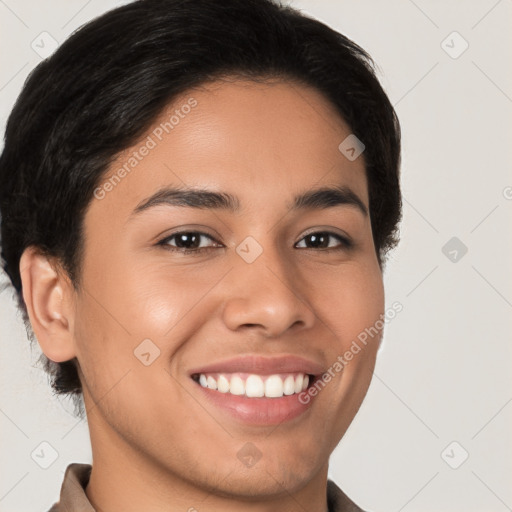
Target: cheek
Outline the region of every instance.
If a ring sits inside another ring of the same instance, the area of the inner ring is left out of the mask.
[[[318,283],[315,287],[316,293],[312,303],[317,305],[317,310],[322,312],[328,319],[338,341],[338,350],[343,349],[367,329],[374,326],[384,312],[384,292],[382,275],[378,266],[358,263],[344,265],[336,270],[326,274],[321,287]]]
[[[124,285],[124,292],[127,299],[126,310],[130,319],[132,333],[140,339],[151,338],[162,350],[162,355],[173,356],[188,339],[194,335],[195,329],[208,322],[212,313],[208,306],[211,302],[208,292],[212,286],[222,275],[217,276],[217,269],[212,267],[209,271],[170,268],[160,265],[153,265],[150,269],[137,271],[138,277]]]
[[[75,324],[75,339],[77,347],[77,356],[85,382],[85,387],[94,395],[95,401],[103,396],[129,370],[132,363],[130,356],[131,354],[133,359],[132,347],[134,339],[124,325],[116,319],[115,314],[109,311],[109,305],[99,297],[92,298],[88,297],[81,301],[77,314],[77,320]]]
[[[369,268],[367,271],[363,271],[354,282],[351,294],[346,303],[347,307],[347,313],[350,320],[351,334],[352,339],[364,339],[363,333],[375,327],[384,312],[384,293],[382,277],[380,272],[372,272]],[[374,337],[378,338],[381,334],[376,335],[373,329]]]
[[[317,309],[325,315],[322,319],[336,339],[326,348],[327,362],[332,378],[329,385],[331,394],[339,404],[334,422],[342,432],[346,428],[363,400],[371,380],[383,327],[384,301],[384,292],[382,276],[378,265],[355,263],[345,265],[332,275],[328,286],[322,293],[322,298],[318,298],[317,304],[324,304]]]
[[[161,404],[165,402],[171,404],[176,401],[173,392],[173,380],[169,374],[170,356],[174,350],[162,343],[162,339],[152,334],[152,327],[147,324],[153,320],[145,318],[143,309],[133,317],[132,322],[126,329],[92,300],[82,306],[80,322],[76,326],[76,339],[79,347],[78,358],[81,369],[81,377],[88,414],[93,414],[96,422],[106,422],[123,432],[135,443],[141,431],[145,430],[145,419],[155,415],[163,425],[169,425],[173,418],[164,414],[169,410]]]
[[[169,371],[173,370],[174,356],[192,335],[195,329],[210,316],[211,310],[204,310],[209,301],[202,300],[216,278],[213,272],[191,272],[172,270],[162,264],[122,266],[119,261],[118,266],[111,266],[102,274],[109,279],[95,279],[93,275],[88,275],[87,290],[95,293],[84,293],[78,306],[75,330],[78,356],[87,388],[95,401],[107,393],[112,397],[117,394],[108,392],[113,387],[125,390],[130,403],[148,403],[148,396],[157,399],[158,395],[147,394],[147,389],[166,389],[169,385]],[[117,385],[123,379],[123,385]]]
[[[87,311],[87,315],[97,330],[103,332],[109,346],[124,347],[128,344],[132,349],[144,339],[163,339],[177,325],[184,316],[201,298],[211,285],[212,276],[205,273],[192,273],[182,269],[171,268],[160,262],[144,262],[144,256],[130,260],[125,256],[124,260],[113,258],[103,263],[101,277],[91,273],[86,287],[93,292],[85,294],[83,308]],[[112,259],[116,259],[116,264],[112,265]],[[91,326],[84,325],[85,330]]]

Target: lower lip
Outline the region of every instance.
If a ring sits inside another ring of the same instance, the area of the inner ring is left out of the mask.
[[[276,398],[259,397],[257,398],[250,398],[243,395],[234,395],[230,393],[224,393],[204,387],[197,383],[196,384],[205,395],[208,400],[218,407],[222,409],[236,419],[248,424],[259,425],[274,425],[289,421],[303,414],[311,407],[314,397],[310,395],[306,398],[308,403],[301,403],[298,396],[305,396],[306,390],[300,393]]]

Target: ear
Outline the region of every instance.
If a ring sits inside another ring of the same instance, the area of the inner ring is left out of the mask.
[[[75,357],[74,328],[74,298],[73,287],[65,272],[61,271],[57,265],[55,269],[51,261],[34,246],[29,246],[23,253],[20,260],[20,270],[22,285],[22,293],[32,328],[42,350],[49,359],[55,362],[62,362],[67,361]]]

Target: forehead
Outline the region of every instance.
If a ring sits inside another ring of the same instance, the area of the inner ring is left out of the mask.
[[[215,81],[189,91],[175,99],[162,113],[140,140],[132,147],[118,155],[100,185],[111,184],[99,208],[108,209],[113,216],[126,219],[141,202],[161,188],[172,185],[187,188],[197,187],[230,193],[240,199],[241,211],[271,209],[275,206],[289,204],[290,198],[309,189],[340,185],[348,187],[367,205],[367,188],[363,156],[351,161],[340,152],[339,146],[352,132],[327,99],[315,89],[290,82],[277,81],[261,83],[233,79]],[[98,208],[93,203],[91,210]]]

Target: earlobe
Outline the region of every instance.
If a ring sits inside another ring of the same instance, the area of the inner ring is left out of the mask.
[[[32,246],[24,250],[20,260],[20,269],[23,297],[27,310],[32,328],[44,354],[51,360],[55,362],[63,362],[76,357],[73,330],[74,323],[72,301],[71,284],[62,271],[58,272],[47,257]]]

